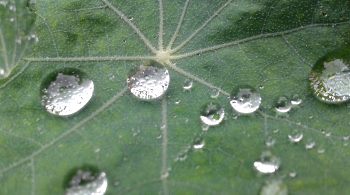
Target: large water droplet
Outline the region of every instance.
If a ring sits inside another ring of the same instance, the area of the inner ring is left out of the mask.
[[[66,190],[66,195],[104,195],[107,189],[108,183],[106,175],[104,172],[98,173],[97,174],[90,171],[78,170],[76,174],[70,180],[68,188]]]
[[[274,173],[279,169],[280,165],[280,159],[272,154],[270,151],[266,151],[262,153],[262,154],[259,161],[255,161],[253,164],[254,168],[260,173],[265,174],[270,174]]]
[[[283,181],[279,180],[273,180],[266,182],[266,183],[262,188],[260,192],[260,195],[286,195],[288,194],[288,190],[287,186]]]
[[[303,138],[303,133],[301,131],[297,130],[293,130],[288,136],[289,141],[292,143],[296,143],[300,142]]]
[[[321,58],[314,66],[310,74],[309,79],[311,83],[311,87],[316,97],[323,102],[333,104],[346,102],[346,101],[350,100],[350,48],[344,48],[333,51]]]
[[[277,113],[283,114],[287,113],[291,110],[292,106],[291,102],[289,101],[287,97],[283,96],[279,98],[275,106],[275,109]]]
[[[170,76],[168,70],[157,63],[153,62],[153,64],[145,66],[140,66],[137,70],[133,70],[127,80],[128,86],[131,93],[136,97],[142,100],[151,100],[158,99],[163,96],[166,92],[168,88],[170,81]]]
[[[210,103],[203,107],[200,118],[203,123],[209,126],[215,126],[219,125],[223,121],[225,114],[224,108],[223,108],[218,104],[214,103]]]
[[[259,93],[254,89],[251,87],[247,86],[245,87],[240,87],[232,92],[230,103],[233,109],[237,112],[241,114],[250,114],[254,112],[259,109],[261,102],[261,97]]]
[[[93,94],[94,90],[94,82],[87,78],[85,74],[78,70],[74,69],[66,69],[61,71],[51,74],[42,85],[42,104],[49,113],[60,116],[68,116],[76,113],[82,109],[90,100]]]

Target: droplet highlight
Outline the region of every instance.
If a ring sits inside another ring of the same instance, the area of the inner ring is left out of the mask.
[[[252,87],[246,86],[244,87],[240,87],[232,92],[231,97],[230,103],[232,108],[237,112],[240,114],[249,114],[253,113],[258,110],[261,104],[261,97],[259,93],[254,89]]]
[[[222,108],[219,104],[213,103],[212,102],[203,107],[200,118],[203,124],[210,126],[216,126],[222,123],[223,119],[224,119],[225,113],[224,108]]]
[[[86,75],[80,71],[75,69],[66,69],[49,75],[45,81],[42,86],[42,98],[41,102],[44,107],[46,111],[54,115],[61,116],[69,116],[75,114],[88,104],[93,95],[94,89],[94,84],[92,80],[88,79]]]
[[[131,93],[136,97],[141,100],[145,100],[146,101],[158,99],[164,95],[168,89],[170,81],[170,76],[168,70],[157,63],[153,62],[153,64],[145,66],[141,65],[137,70],[133,70],[129,75],[127,81],[128,87]]]

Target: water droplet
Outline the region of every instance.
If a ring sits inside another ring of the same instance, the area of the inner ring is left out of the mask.
[[[183,89],[186,91],[188,91],[192,89],[193,85],[193,81],[188,79],[187,78],[184,82]]]
[[[104,172],[98,173],[97,174],[90,171],[78,170],[75,175],[71,178],[70,182],[65,194],[68,195],[104,195],[107,189],[108,183],[106,175]]]
[[[158,99],[163,96],[166,92],[168,88],[170,81],[170,76],[168,70],[160,65],[155,63],[150,66],[140,66],[137,70],[132,72],[128,78],[127,81],[130,92],[136,97],[142,100],[153,100]]]
[[[303,138],[303,133],[298,130],[293,130],[288,136],[289,141],[292,143],[299,143]]]
[[[16,10],[16,9],[15,5],[10,5],[9,8],[10,11],[15,12]]]
[[[181,102],[181,100],[176,100],[175,103],[177,105],[179,105]]]
[[[303,100],[299,97],[300,96],[296,94],[294,95],[293,96],[291,100],[291,104],[294,106],[297,106],[301,104],[302,104]]]
[[[275,145],[276,141],[273,137],[270,136],[269,135],[265,141],[265,145],[268,147],[273,147]]]
[[[305,149],[309,150],[313,149],[316,145],[316,142],[311,139],[308,139],[305,145]]]
[[[275,110],[278,111],[276,112],[282,114],[287,113],[291,110],[292,106],[292,105],[288,99],[287,97],[283,96],[279,98],[275,106]]]
[[[202,149],[203,149],[205,145],[205,141],[203,139],[199,139],[195,141],[193,145],[193,149],[197,150]]]
[[[253,113],[257,110],[259,109],[261,102],[261,97],[260,95],[256,90],[251,87],[247,86],[243,87],[241,87],[233,91],[231,97],[230,103],[233,109],[237,112],[241,114],[249,114]]]
[[[274,173],[279,169],[280,165],[280,159],[272,154],[270,151],[266,151],[262,153],[262,154],[259,161],[255,161],[253,164],[254,168],[260,173],[265,174],[270,174]]]
[[[66,69],[61,71],[51,74],[42,85],[42,104],[49,113],[60,116],[68,116],[76,113],[82,109],[89,102],[93,95],[94,89],[94,82],[87,78],[85,74],[75,69]]]
[[[0,68],[0,78],[5,78],[6,77],[6,73],[4,69],[2,68]]]
[[[314,66],[311,71],[309,77],[310,83],[313,90],[315,96],[320,100],[326,103],[333,104],[342,103],[350,100],[350,54],[350,48],[343,48],[331,52],[325,56],[320,59]]]
[[[321,148],[318,148],[317,153],[322,154],[326,151],[325,150],[323,147],[319,147]]]
[[[5,8],[7,6],[8,2],[8,0],[0,0],[0,5],[4,6]]]
[[[212,89],[210,93],[210,97],[213,99],[215,99],[219,97],[220,93],[221,92],[217,89]]]
[[[293,171],[289,173],[289,177],[294,178],[298,175],[297,174],[295,171]]]
[[[215,126],[219,125],[223,121],[225,114],[224,108],[223,108],[218,104],[213,103],[209,103],[202,110],[200,118],[203,123],[209,126]]]
[[[206,124],[202,124],[202,131],[208,131],[210,126]]]
[[[288,194],[288,190],[287,186],[283,181],[279,180],[270,180],[272,181],[267,181],[265,185],[262,188],[260,192],[260,195],[286,195]]]

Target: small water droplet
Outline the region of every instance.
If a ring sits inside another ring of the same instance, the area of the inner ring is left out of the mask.
[[[2,78],[6,77],[6,73],[4,69],[2,68],[0,68],[0,78]]]
[[[51,74],[42,85],[42,104],[49,113],[60,116],[68,116],[76,113],[86,106],[92,97],[94,90],[94,82],[87,78],[85,74],[75,69],[66,69],[61,71]]]
[[[317,149],[317,153],[321,154],[325,153],[325,149],[323,147],[320,147]]]
[[[9,8],[10,11],[15,12],[16,10],[16,6],[14,5],[10,5]]]
[[[206,124],[202,124],[202,131],[208,131],[210,126]]]
[[[287,195],[288,193],[288,189],[286,184],[281,180],[269,180],[271,181],[267,181],[265,185],[262,188],[260,192],[260,195]]]
[[[314,140],[310,139],[308,139],[305,145],[305,149],[309,150],[313,149],[316,145],[316,142]]]
[[[293,95],[293,96],[291,100],[291,104],[294,106],[297,106],[301,104],[302,104],[303,100],[300,98],[298,94],[297,94]]]
[[[142,100],[153,100],[158,99],[163,96],[166,92],[168,88],[170,81],[170,76],[168,71],[166,68],[162,67],[158,64],[155,63],[150,66],[140,66],[136,71],[132,71],[130,75],[127,80],[128,86],[131,93],[136,97]]]
[[[215,99],[219,97],[220,93],[221,92],[217,89],[212,89],[210,93],[210,97],[213,99]]]
[[[104,195],[107,189],[108,183],[106,173],[103,172],[99,173],[94,173],[90,171],[80,170],[78,170],[75,175],[71,178],[70,182],[65,194],[68,195]]]
[[[186,91],[188,91],[192,89],[193,85],[193,81],[188,79],[187,78],[184,82],[183,89]]]
[[[181,102],[181,100],[176,100],[175,103],[177,105],[179,105]]]
[[[291,109],[292,108],[292,104],[290,102],[287,97],[283,96],[279,98],[275,106],[275,109],[277,113],[282,114],[288,113]]]
[[[295,171],[293,171],[289,173],[289,177],[294,178],[298,175],[297,174]]]
[[[232,92],[230,103],[233,109],[237,112],[241,114],[249,114],[253,113],[257,110],[259,109],[261,102],[261,97],[259,93],[254,89],[253,88],[248,86],[243,86],[245,87],[240,87]]]
[[[314,94],[319,100],[330,104],[334,104],[346,102],[350,99],[350,54],[350,48],[343,48],[336,50],[329,53],[325,56],[320,59],[314,66],[311,71],[309,77],[310,83],[313,90]]]
[[[303,133],[301,131],[297,130],[293,130],[288,136],[289,141],[292,143],[299,143],[303,138]]]
[[[273,137],[270,136],[269,135],[265,141],[265,145],[268,147],[273,147],[275,145],[276,141]]]
[[[280,165],[280,159],[272,154],[270,151],[266,151],[262,153],[262,154],[259,161],[255,161],[253,164],[254,168],[260,173],[265,174],[270,174],[274,173],[279,169]]]
[[[203,123],[209,126],[216,126],[222,123],[223,119],[224,119],[225,113],[224,108],[223,108],[218,104],[212,103],[212,102],[203,107],[203,111],[202,109],[200,118]]]
[[[202,149],[203,149],[205,145],[205,141],[203,139],[199,139],[195,141],[193,145],[193,149],[197,150]]]

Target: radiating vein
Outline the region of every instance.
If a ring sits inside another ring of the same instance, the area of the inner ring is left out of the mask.
[[[237,40],[222,44],[215,45],[210,47],[200,49],[186,53],[172,56],[172,59],[180,59],[188,57],[191,57],[200,54],[218,50],[221,49],[233,46],[244,43],[250,42],[256,40],[267,38],[277,37],[280,36],[294,33],[305,29],[319,27],[325,27],[337,25],[341,25],[350,24],[349,21],[345,21],[347,22],[334,23],[318,24],[313,24],[292,29],[284,31],[272,33],[267,33],[249,37],[243,39]]]
[[[23,137],[15,134],[11,132],[3,131],[5,130],[0,129],[0,133],[1,132],[4,134],[6,134],[20,139],[25,140],[40,147],[44,146],[43,145],[43,144],[31,138],[27,137]]]
[[[289,41],[282,33],[282,37],[281,35],[282,38],[286,44],[290,49],[291,50],[296,54],[301,61],[303,63],[309,66],[310,67],[314,66],[311,63],[307,62],[305,58],[302,56],[301,55],[297,50]]]
[[[33,158],[40,154],[64,138],[76,131],[88,122],[95,118],[97,116],[101,113],[109,108],[115,102],[124,95],[127,91],[127,87],[125,87],[118,93],[107,101],[102,106],[92,113],[87,117],[83,119],[71,128],[58,136],[57,137],[46,144],[38,150],[34,152],[30,155],[23,158],[10,165],[7,167],[0,170],[0,174],[1,174],[21,165],[26,162],[31,160]]]
[[[6,44],[3,32],[1,28],[0,29],[0,45],[2,49],[3,58],[5,65],[6,72],[9,72],[9,60],[7,55],[8,55],[7,47]]]
[[[100,61],[133,61],[152,60],[155,58],[152,56],[104,56],[99,57],[97,56],[95,57],[56,57],[50,58],[52,57],[42,58],[25,58],[25,60],[32,62],[77,62]]]
[[[167,116],[168,112],[167,105],[167,101],[166,97],[164,97],[161,104],[162,110],[161,108],[162,125],[161,123],[162,139],[162,155],[161,159],[162,163],[161,168],[161,175],[160,177],[162,182],[163,192],[165,195],[169,194],[168,187],[167,178],[169,173],[168,172],[168,129]]]
[[[166,50],[170,50],[172,47],[174,43],[177,38],[183,23],[185,16],[187,12],[188,7],[190,0],[186,0],[185,4],[183,8],[182,13],[181,15],[176,29],[166,49]]]
[[[219,87],[216,86],[210,83],[209,82],[202,79],[197,76],[194,75],[184,70],[173,64],[167,64],[168,66],[176,72],[188,78],[198,82],[212,89],[216,89],[217,90],[221,93],[226,96],[230,96],[230,94]]]
[[[158,44],[159,50],[163,51],[163,44],[164,28],[164,13],[163,0],[158,0],[159,4],[159,33],[158,38],[159,36]]]
[[[131,22],[125,14],[118,9],[107,0],[100,0],[103,2],[113,11],[127,23],[134,31],[140,38],[144,43],[153,53],[157,53],[157,50],[150,42],[145,36],[139,29],[136,25]]]
[[[0,84],[0,89],[2,89],[9,85],[12,82],[20,75],[29,67],[30,62],[28,62],[30,61],[26,62],[24,66],[15,74],[8,78],[6,82],[1,85]]]
[[[288,123],[292,125],[297,126],[305,130],[309,130],[319,134],[322,134],[323,136],[323,132],[321,130],[310,127],[293,121],[289,119],[285,118],[283,118],[272,116],[268,114],[261,111],[258,111],[259,114],[264,117],[269,118],[273,120],[276,120]],[[343,136],[331,135],[330,134],[329,138],[334,138],[338,140],[342,140],[343,138]]]
[[[210,17],[197,29],[184,41],[178,46],[170,51],[173,53],[174,53],[181,49],[189,42],[194,38],[195,38],[198,33],[202,30],[215,18],[221,13],[224,8],[228,6],[233,0],[229,0],[222,6]]]
[[[35,195],[36,193],[35,194],[36,188],[36,181],[35,166],[35,162],[33,158],[30,159],[31,175],[31,184],[32,186],[31,191],[31,195]]]

